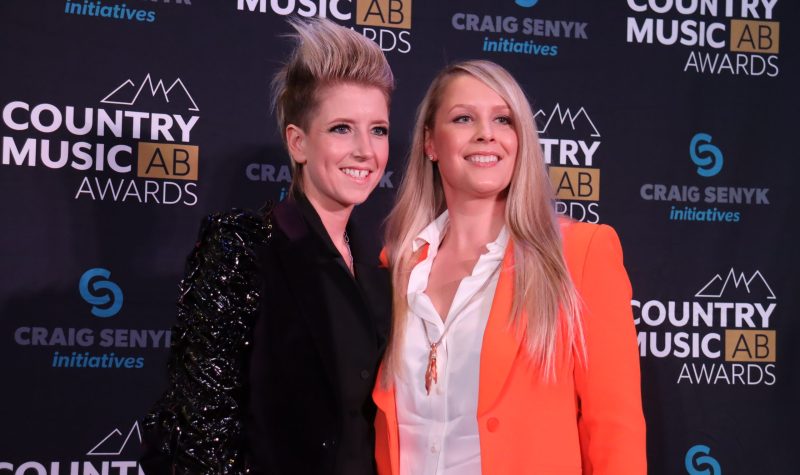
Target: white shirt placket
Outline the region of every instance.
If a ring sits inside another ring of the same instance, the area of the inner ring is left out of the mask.
[[[447,351],[446,336],[440,343],[437,349],[437,362],[438,380],[435,382],[430,394],[432,405],[433,426],[431,428],[428,444],[428,448],[431,454],[429,458],[430,466],[426,468],[426,474],[436,474],[443,459],[444,439],[446,432],[446,389],[443,387],[446,383],[447,365]],[[435,331],[430,334],[431,340],[435,341],[439,340],[442,336],[444,329],[440,322]]]
[[[406,357],[397,393],[402,475],[431,475],[480,474],[480,452],[476,414],[480,345],[488,316],[500,264],[508,238],[505,228],[496,241],[487,245],[489,252],[480,256],[471,274],[461,281],[444,323],[425,292],[430,272],[447,219],[446,212],[420,234],[422,240],[429,243],[428,256],[413,269],[409,284],[409,322],[404,344]],[[424,375],[430,352],[430,342],[437,342],[437,365],[438,381],[434,383],[428,395],[424,388]],[[450,364],[450,355],[457,359]]]

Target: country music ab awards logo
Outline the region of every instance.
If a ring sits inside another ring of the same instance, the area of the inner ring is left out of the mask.
[[[138,421],[135,421],[125,435],[118,427],[114,429],[85,454],[88,456],[118,456],[124,453],[127,446],[132,442],[141,445],[142,441],[142,436]]]
[[[64,468],[71,475],[144,475],[144,472],[136,460],[140,452],[136,448],[141,446],[142,442],[141,430],[138,421],[134,421],[130,428],[122,430],[115,428],[90,449],[86,452],[84,460],[66,462]],[[7,470],[18,475],[30,473],[56,475],[63,473],[60,471],[62,463],[57,461],[49,462],[28,461],[15,466],[7,462],[0,462],[0,470]],[[67,438],[74,441],[75,436]]]
[[[770,205],[769,188],[763,187],[752,187],[730,186],[722,184],[704,185],[709,180],[719,183],[726,161],[725,154],[719,143],[715,143],[711,135],[705,132],[695,133],[689,141],[689,160],[683,161],[688,171],[693,170],[699,178],[694,184],[670,184],[649,182],[641,185],[639,192],[641,200],[656,203],[665,203],[670,205],[665,214],[668,220],[715,223],[737,223],[744,220],[747,207]]]
[[[176,78],[169,83],[148,74],[140,80],[127,79],[101,96],[100,107],[84,107],[47,103],[30,103],[18,99],[3,105],[2,165],[24,168],[46,168],[73,176],[76,171],[80,179],[72,195],[73,199],[159,205],[179,205],[194,206],[197,202],[197,181],[199,177],[199,146],[191,144],[193,131],[199,120],[199,108],[182,79]],[[171,113],[146,111],[154,108],[169,109]]]
[[[542,146],[545,161],[549,166],[549,175],[556,199],[555,209],[558,214],[567,215],[576,220],[593,223],[599,222],[600,176],[597,153],[601,144],[601,135],[585,107],[569,107],[556,103],[551,110],[540,109],[535,112],[534,116],[539,126],[539,140]]]
[[[683,362],[678,374],[674,375],[676,384],[735,385],[743,386],[774,385],[776,381],[777,349],[774,320],[777,308],[777,298],[764,275],[758,270],[747,273],[731,268],[726,272],[718,274],[699,285],[691,300],[632,300],[639,349],[641,358],[674,360]]]
[[[632,15],[627,18],[626,38],[628,43],[690,49],[682,70],[701,74],[766,77],[775,77],[779,76],[780,24],[776,19],[775,8],[779,0],[713,0],[693,1],[671,0],[626,0]]]
[[[314,17],[329,18],[340,22],[377,43],[384,52],[410,53],[412,46],[411,32],[412,18],[412,0],[237,0],[237,10],[247,12],[271,13],[283,16],[296,15],[308,18]],[[355,16],[355,25],[349,24]]]
[[[171,331],[166,329],[90,328],[88,320],[86,327],[43,326],[27,325],[16,328],[14,334],[15,343],[19,346],[34,349],[40,348],[46,350],[50,367],[58,369],[142,369],[145,364],[145,357],[140,354],[136,354],[139,350],[169,348],[171,340]],[[124,294],[120,285],[111,279],[111,272],[104,268],[91,268],[84,272],[78,280],[77,292],[87,305],[87,312],[96,318],[106,320],[119,315],[122,309]]]
[[[465,33],[475,40],[482,53],[526,55],[532,57],[557,57],[560,52],[559,47],[566,42],[588,40],[588,22],[580,20],[559,18],[542,18],[541,15],[527,16],[527,12],[516,9],[513,15],[502,15],[495,7],[494,11],[475,12],[471,11],[456,11],[450,15],[450,24],[453,30]],[[505,0],[505,6],[514,7],[531,8],[541,3],[537,0]]]

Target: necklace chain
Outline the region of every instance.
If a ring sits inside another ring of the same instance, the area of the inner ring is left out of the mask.
[[[354,272],[354,261],[353,256],[350,245],[350,240],[348,235],[346,231],[344,231],[343,236],[345,245],[347,249],[349,260],[349,265],[350,269]]]

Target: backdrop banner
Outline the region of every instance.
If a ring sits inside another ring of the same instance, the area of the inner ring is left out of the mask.
[[[237,207],[254,209],[285,198],[292,176],[270,106],[269,82],[290,48],[288,18],[323,16],[373,39],[385,51],[398,80],[391,113],[391,152],[387,171],[369,202],[357,208],[356,218],[375,228],[375,248],[381,244],[380,224],[390,208],[404,168],[415,110],[434,74],[449,62],[474,58],[490,59],[508,68],[522,84],[532,103],[556,195],[555,210],[581,221],[612,224],[620,234],[634,291],[631,304],[638,334],[650,474],[796,474],[800,391],[800,311],[794,179],[800,175],[797,147],[791,136],[800,107],[798,64],[800,7],[792,0],[500,0],[496,1],[376,0],[6,0],[0,3],[0,141],[0,219],[0,361],[0,474],[140,474],[141,420],[166,385],[166,364],[183,266],[204,215]]]

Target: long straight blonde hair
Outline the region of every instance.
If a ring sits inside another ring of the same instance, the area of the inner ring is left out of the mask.
[[[555,364],[559,351],[570,359],[574,353],[585,359],[585,347],[580,316],[580,300],[565,263],[559,226],[552,204],[553,196],[531,107],[522,89],[508,71],[492,62],[477,59],[451,65],[439,73],[430,86],[418,109],[406,170],[398,191],[396,203],[387,219],[386,232],[386,247],[393,285],[393,320],[390,340],[386,355],[382,384],[387,387],[400,367],[402,343],[408,315],[407,292],[410,273],[419,258],[412,250],[412,244],[417,235],[447,207],[438,169],[424,154],[425,132],[433,130],[435,116],[445,89],[453,78],[460,75],[469,75],[481,81],[499,95],[508,105],[512,113],[512,122],[518,137],[518,154],[507,194],[505,221],[513,243],[514,272],[513,301],[509,325],[524,342],[533,363],[537,365],[545,379],[555,379]],[[566,348],[560,348],[559,342],[565,343]]]

